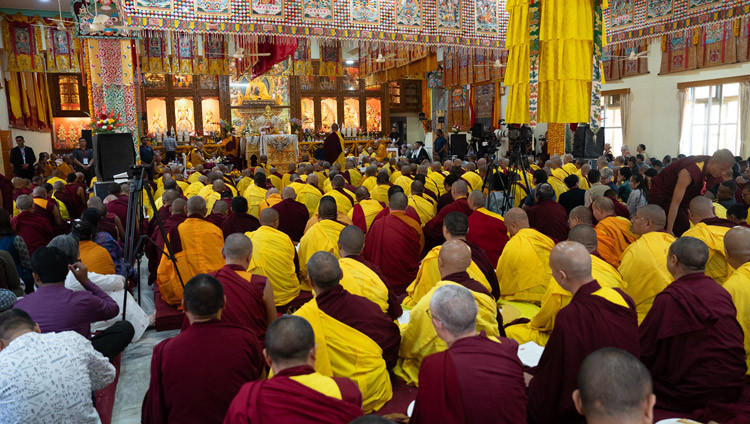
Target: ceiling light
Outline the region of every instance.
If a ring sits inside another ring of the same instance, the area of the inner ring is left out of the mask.
[[[344,62],[348,65],[353,65],[354,63],[354,61],[352,60],[347,60]]]

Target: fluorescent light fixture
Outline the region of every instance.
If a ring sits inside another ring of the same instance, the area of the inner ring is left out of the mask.
[[[353,65],[354,63],[354,61],[352,60],[347,60],[344,62],[348,65]]]

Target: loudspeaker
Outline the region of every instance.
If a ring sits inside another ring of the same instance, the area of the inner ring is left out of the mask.
[[[589,125],[585,124],[583,125],[579,125],[574,135],[572,154],[575,158],[595,159],[603,155],[605,140],[605,134],[604,127],[600,128],[596,135],[594,134]]]
[[[471,130],[472,137],[475,138],[482,138],[484,134],[484,126],[482,123],[476,122],[478,123],[475,123]]]
[[[466,154],[468,149],[467,142],[467,138],[466,134],[452,134],[450,137],[450,154],[463,158]]]
[[[131,133],[114,133],[112,134],[97,134],[93,135],[93,144],[95,168],[96,176],[98,181],[112,181],[114,175],[129,171],[130,166],[135,165],[136,156]]]

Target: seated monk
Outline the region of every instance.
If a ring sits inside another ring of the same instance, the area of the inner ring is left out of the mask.
[[[483,179],[476,170],[477,166],[473,162],[469,162],[466,166],[466,171],[461,175],[460,179],[465,181],[468,185],[470,191],[483,189]]]
[[[484,333],[476,334],[478,308],[472,292],[461,286],[445,285],[435,291],[430,301],[430,317],[438,337],[446,343],[449,349],[430,355],[424,359],[419,370],[420,385],[410,422],[418,424],[444,422],[451,418],[453,422],[480,423],[525,423],[527,398],[522,365],[517,355],[518,343],[508,339],[489,338]]]
[[[713,201],[703,196],[698,196],[689,202],[688,216],[693,226],[682,234],[682,235],[696,238],[704,242],[709,247],[709,258],[705,268],[705,274],[720,284],[723,284],[726,279],[733,270],[727,261],[724,255],[724,236],[735,224],[725,219],[717,218],[714,211]]]
[[[99,245],[92,240],[93,228],[91,224],[84,220],[75,222],[71,233],[73,237],[77,239],[79,244],[79,254],[81,262],[87,267],[89,271],[99,274],[116,274],[116,269],[113,259],[107,249]]]
[[[164,191],[161,196],[162,204],[158,207],[156,212],[150,221],[147,228],[147,234],[151,234],[156,226],[158,222],[156,219],[152,219],[158,216],[162,223],[171,215],[170,208],[172,202],[176,199],[180,197],[179,191],[173,189],[169,189],[171,190]]]
[[[213,224],[220,229],[227,218],[229,210],[229,206],[226,202],[222,201],[217,201],[214,205],[212,212],[206,217],[206,221]],[[223,238],[223,231],[222,236]]]
[[[413,207],[417,211],[422,225],[426,225],[436,214],[436,204],[424,194],[424,185],[421,181],[415,180],[411,185],[409,200],[409,205]]]
[[[389,180],[389,176],[387,171],[384,169],[378,172],[376,179],[376,185],[370,190],[373,199],[388,206],[389,199],[388,192],[389,189],[392,185]]]
[[[736,270],[728,277],[723,286],[730,294],[737,311],[737,318],[743,330],[745,341],[745,347],[748,369],[749,371],[747,375],[750,375],[750,250],[750,229],[743,227],[735,227],[727,232],[724,237],[724,242],[726,258],[730,266]]]
[[[107,209],[108,213],[113,213],[119,218],[122,223],[127,223],[128,202],[129,203],[128,195],[122,193],[122,185],[114,182],[109,185],[108,193],[109,191],[109,196],[113,196],[113,200],[106,202]]]
[[[64,194],[68,196],[61,196],[70,199],[70,203],[69,212],[74,216],[78,218],[85,208],[85,189],[76,183],[76,175],[73,174],[68,175],[67,184],[63,183],[60,195]]]
[[[578,387],[573,393],[573,400],[579,414],[584,415],[588,424],[631,423],[654,423],[654,407],[656,400],[653,390],[652,380],[648,370],[635,356],[619,349],[609,347],[600,349],[588,355],[581,365],[577,379]]]
[[[258,218],[260,213],[260,205],[265,199],[267,190],[266,187],[266,174],[259,172],[254,175],[254,184],[251,185],[244,191],[243,196],[248,202],[248,213],[252,216]]]
[[[671,411],[690,412],[705,407],[709,403],[733,403],[739,401],[744,385],[744,377],[747,371],[743,331],[736,318],[737,313],[730,294],[704,273],[709,254],[707,246],[700,240],[690,237],[681,237],[669,246],[667,266],[674,279],[654,300],[653,305],[640,327],[641,360],[650,371],[654,381],[654,389],[657,399],[657,407]]]
[[[547,291],[542,299],[540,311],[528,322],[509,326],[505,328],[507,336],[522,344],[532,341],[542,346],[546,345],[553,330],[556,316],[561,309],[569,304],[572,299],[572,294],[561,286],[551,277]],[[591,255],[592,267],[592,275],[602,287],[606,287],[623,289],[625,285],[618,271],[608,263],[596,256],[597,236],[593,226],[582,224],[574,227],[569,231],[568,240],[583,244]]]
[[[667,254],[669,247],[674,241],[674,237],[664,231],[666,223],[666,215],[663,209],[655,205],[647,205],[638,209],[631,219],[633,232],[640,237],[623,252],[621,263],[618,269],[626,284],[625,291],[635,301],[638,314],[638,322],[642,322],[654,301],[655,296],[671,283],[672,278],[667,268]]]
[[[221,226],[221,229],[225,239],[230,235],[236,233],[245,233],[257,230],[260,226],[259,220],[247,213],[248,209],[247,199],[241,196],[235,196],[231,202],[231,212]]]
[[[385,208],[385,204],[370,198],[370,194],[367,188],[363,186],[358,188],[355,192],[357,202],[349,212],[347,216],[352,221],[353,225],[358,226],[365,234],[369,229],[376,216]]]
[[[87,208],[93,208],[98,209],[102,217],[98,227],[98,231],[104,231],[110,234],[116,240],[121,242],[124,237],[125,231],[124,227],[116,215],[108,213],[106,206],[100,198],[96,196],[93,196],[86,202]]]
[[[538,305],[546,292],[549,280],[552,276],[549,266],[549,253],[554,245],[554,241],[538,231],[531,228],[525,211],[520,208],[514,208],[505,213],[505,223],[511,237],[498,261],[496,271],[500,289],[500,299],[498,303],[503,305],[503,318],[504,322],[510,322],[519,317],[532,318],[538,311]]]
[[[417,212],[411,205],[407,205],[406,212],[405,210],[406,215],[412,218],[418,223],[421,221]],[[393,185],[388,188],[387,195],[389,199],[396,193],[400,193],[404,194],[403,189],[397,185]],[[374,218],[373,222],[378,220],[387,216],[390,212],[387,208],[383,208]]]
[[[381,310],[395,320],[402,314],[402,308],[397,298],[377,273],[366,265],[361,255],[365,241],[364,233],[357,226],[351,225],[344,228],[340,233],[337,245],[340,257],[339,264],[342,271],[342,277],[340,283],[349,293],[364,297],[379,305]]]
[[[316,336],[311,325],[303,318],[291,315],[284,315],[269,326],[263,355],[268,366],[272,370],[273,377],[266,380],[259,380],[245,384],[239,391],[230,405],[224,420],[224,424],[265,424],[280,423],[317,424],[323,422],[334,424],[346,424],[362,414],[362,394],[356,384],[348,378],[331,377],[315,371],[316,351],[321,349],[321,345],[316,346]]]
[[[149,285],[156,281],[159,264],[163,260],[170,261],[163,254],[165,250],[163,234],[168,234],[178,226],[185,221],[187,212],[186,207],[186,201],[181,198],[177,198],[172,201],[170,208],[171,215],[166,220],[162,221],[162,228],[155,227],[151,235],[151,239],[155,242],[146,245],[145,252],[149,261],[148,265],[149,275]]]
[[[614,239],[600,229],[594,227],[597,237],[597,253],[601,258],[614,267],[618,267],[620,263],[620,259],[621,253],[616,249]],[[587,225],[594,226],[593,213],[590,208],[583,206],[577,206],[571,210],[568,220],[571,229],[578,225]]]
[[[266,198],[260,205],[260,211],[267,208],[271,207],[281,202],[282,198],[280,194],[278,189],[274,187],[270,189],[266,192]]]
[[[613,250],[618,257],[622,258],[622,252],[632,243],[636,240],[636,236],[631,229],[631,223],[628,219],[615,215],[613,203],[611,199],[605,197],[601,197],[592,203],[592,211],[594,218],[598,221],[596,228],[609,236],[614,242]]]
[[[419,370],[423,359],[432,354],[446,350],[447,346],[445,342],[439,338],[431,321],[429,310],[432,297],[439,288],[448,285],[459,285],[465,287],[471,291],[479,307],[479,312],[476,323],[476,331],[485,333],[490,337],[496,337],[500,335],[497,317],[498,313],[496,304],[489,291],[479,282],[469,277],[466,272],[471,263],[471,251],[465,243],[457,240],[446,241],[442,247],[439,255],[438,264],[441,280],[421,298],[410,312],[408,324],[403,331],[402,342],[399,352],[398,366],[393,370],[396,375],[400,377],[410,385],[418,385]]]
[[[288,171],[282,175],[281,181],[282,187],[282,192],[284,187],[286,187],[292,182],[291,177],[294,174],[296,174],[297,164],[291,161],[288,165]]]
[[[470,193],[468,197],[468,203],[473,212],[468,216],[469,229],[466,235],[466,240],[484,250],[493,266],[497,264],[499,258],[502,253],[505,246],[509,239],[508,232],[504,219],[501,215],[492,212],[485,208],[486,200],[486,196],[481,191],[475,190]]]
[[[214,277],[204,274],[198,274],[185,283],[183,308],[190,325],[179,334],[156,345],[152,355],[150,384],[142,405],[142,422],[150,424],[175,422],[196,423],[221,422],[226,414],[233,397],[244,384],[262,378],[264,371],[261,345],[251,331],[226,321],[222,313],[225,307],[224,290],[221,283]]]
[[[403,193],[395,193],[391,198],[388,213],[385,217],[374,221],[367,234],[363,253],[364,257],[382,269],[387,281],[385,281],[397,295],[403,294],[406,286],[412,282],[417,274],[424,244],[424,236],[417,220],[406,215],[406,211],[408,199]]]
[[[279,213],[279,230],[285,233],[291,238],[293,242],[298,243],[304,234],[306,224],[309,219],[309,213],[305,204],[301,203],[296,200],[297,196],[294,189],[290,186],[282,189],[282,201],[271,207]]]
[[[208,180],[207,176],[195,173],[191,175],[191,179],[194,175],[198,175],[195,181],[191,183],[185,191],[184,196],[188,197],[188,198],[199,194],[201,190],[207,186]]]
[[[617,191],[613,189],[610,189],[604,192],[603,196],[608,198],[612,200],[614,209],[615,215],[628,219],[630,218],[630,214],[627,206],[618,200],[619,195]]]
[[[306,284],[307,275],[308,271],[306,265],[313,253],[320,251],[327,251],[339,257],[337,246],[337,242],[340,232],[346,226],[336,220],[337,211],[336,208],[336,201],[330,196],[324,196],[321,200],[319,205],[318,212],[319,221],[310,227],[300,241],[298,248],[299,259],[302,283],[302,290],[310,290],[310,286]]]
[[[327,195],[333,197],[336,201],[338,213],[347,215],[356,202],[354,193],[344,187],[346,182],[344,178],[340,173],[331,179],[331,191],[327,193]]]
[[[59,226],[62,222],[60,212],[56,202],[49,200],[48,196],[52,193],[48,193],[46,189],[42,186],[38,186],[34,188],[32,193],[34,205],[34,212],[48,218],[52,227]]]
[[[294,245],[289,237],[277,229],[279,224],[279,214],[272,207],[261,212],[260,229],[245,234],[253,241],[254,251],[247,271],[255,275],[262,275],[267,277],[272,287],[276,309],[281,313],[286,313],[290,307],[296,308],[311,298],[309,291],[300,293],[301,287],[298,277],[299,270],[297,254]]]
[[[74,199],[64,192],[65,184],[57,180],[53,186],[53,189],[51,193],[50,200],[53,200],[57,204],[61,219],[61,221],[66,221],[80,218],[80,212],[76,213],[77,212],[73,204]]]
[[[17,235],[21,237],[26,243],[30,258],[36,250],[47,245],[51,240],[54,235],[52,225],[47,217],[33,211],[34,206],[34,202],[32,197],[28,195],[20,195],[16,200],[16,205],[20,212],[19,214],[11,219],[12,226]]]
[[[544,183],[537,186],[534,191],[535,203],[526,210],[531,227],[534,228],[543,234],[556,241],[562,241],[567,239],[569,228],[567,218],[567,212],[564,207],[554,200],[555,192],[550,184]]]
[[[208,214],[210,215],[213,211],[214,204],[218,201],[220,201],[225,190],[227,190],[227,186],[223,180],[218,179],[213,182],[211,186],[211,190],[209,190],[202,196],[206,201]]]
[[[409,196],[411,195],[411,185],[414,180],[411,174],[411,168],[408,164],[401,167],[401,173],[394,179],[392,178],[394,184],[399,186],[403,188],[406,195]]]
[[[366,168],[364,177],[361,181],[360,186],[366,188],[368,192],[373,190],[377,184],[377,177],[378,169],[376,165],[370,165]]]
[[[293,187],[297,195],[296,201],[303,204],[307,207],[309,216],[313,216],[316,212],[320,201],[324,194],[322,190],[318,186],[318,176],[314,174],[309,174],[304,184],[302,184],[298,187]]]
[[[169,232],[168,238],[177,262],[176,266],[171,260],[161,260],[157,272],[157,281],[161,295],[164,301],[171,305],[179,305],[182,300],[182,282],[187,280],[200,273],[208,273],[216,271],[224,266],[224,260],[221,255],[221,250],[224,245],[224,238],[219,228],[203,219],[206,212],[206,202],[201,196],[194,196],[187,200],[187,219]]]
[[[322,374],[332,377],[343,377],[352,378],[362,391],[364,411],[368,413],[379,409],[392,398],[392,390],[388,369],[396,363],[400,339],[399,327],[376,304],[365,298],[348,293],[339,283],[342,274],[336,257],[328,252],[320,251],[313,254],[307,265],[309,283],[314,287],[315,297],[300,308],[295,314],[304,318],[311,324],[314,330],[317,347],[315,358],[315,369]],[[351,361],[356,356],[356,363]]]
[[[404,306],[411,308],[415,306],[438,282],[444,280],[439,271],[439,256],[442,246],[437,246],[429,251],[422,261],[416,278],[406,289],[407,296],[403,301]],[[465,236],[468,226],[468,218],[460,212],[454,212],[447,215],[443,222],[443,231],[444,237],[447,241],[456,240],[465,242]],[[472,261],[464,274],[456,276],[459,280],[470,278],[481,283],[487,293],[496,299],[493,293],[499,294],[499,289],[493,267],[489,264],[489,272],[493,278],[491,283],[484,271],[472,258]],[[489,261],[485,254],[483,264],[488,265]]]
[[[592,276],[591,255],[581,243],[566,241],[560,243],[551,250],[549,260],[553,276],[559,285],[573,295],[571,303],[559,311],[552,333],[541,357],[534,376],[529,385],[529,400],[528,411],[529,423],[567,423],[582,422],[583,418],[576,411],[571,395],[576,387],[578,371],[582,362],[587,355],[603,347],[616,347],[635,355],[639,355],[639,344],[637,320],[635,306],[632,299],[619,289],[603,287]]]
[[[456,211],[463,213],[467,216],[471,215],[472,211],[468,204],[467,198],[468,194],[468,186],[466,182],[460,180],[453,183],[451,187],[451,194],[453,202],[439,210],[436,216],[429,221],[424,227],[425,237],[438,244],[443,241],[442,230],[442,224],[443,220],[448,213]]]

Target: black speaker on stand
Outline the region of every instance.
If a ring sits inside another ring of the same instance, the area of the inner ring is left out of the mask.
[[[467,143],[467,134],[452,134],[450,137],[450,154],[462,159],[466,156],[468,148]]]
[[[112,181],[114,175],[129,171],[131,165],[135,165],[136,157],[135,150],[131,133],[114,133],[110,134],[93,134],[93,140],[94,160],[96,177],[98,181]]]

